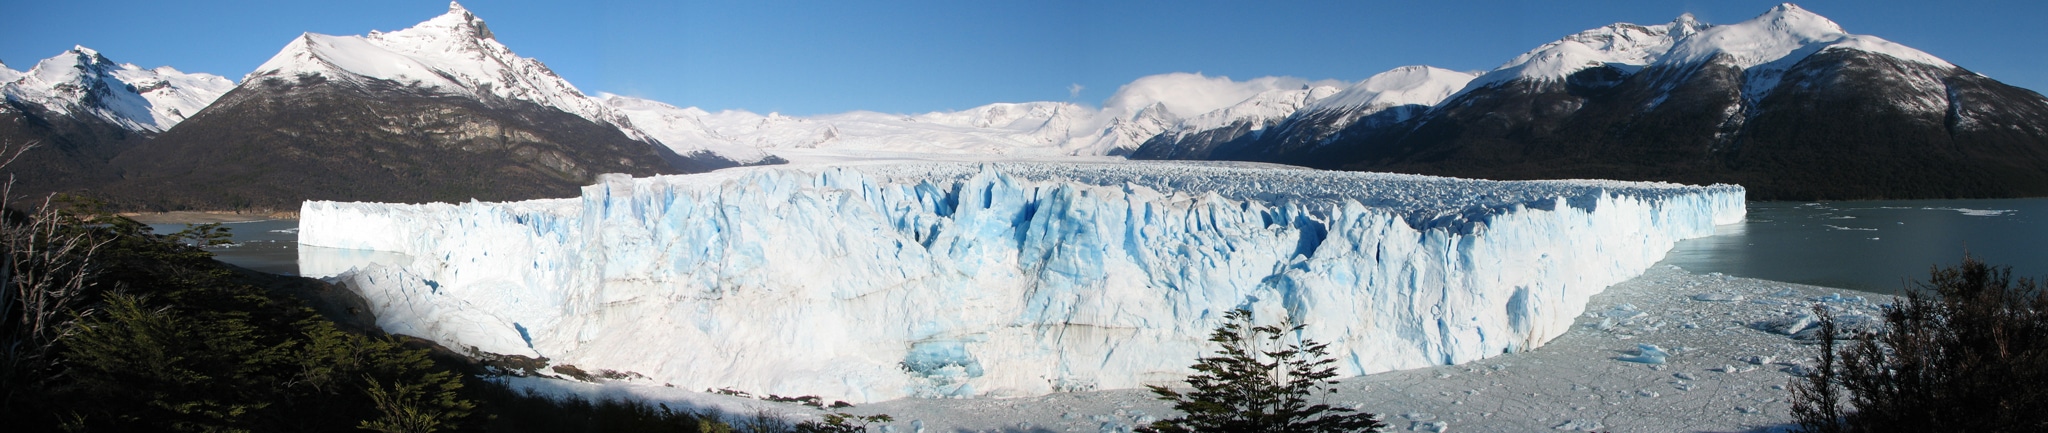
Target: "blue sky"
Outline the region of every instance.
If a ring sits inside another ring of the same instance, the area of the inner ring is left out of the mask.
[[[1354,81],[1400,65],[1423,64],[1462,70],[1488,70],[1520,53],[1567,34],[1615,22],[1657,24],[1689,12],[1710,23],[1740,22],[1768,10],[1776,1],[1426,1],[1238,2],[1176,1],[961,1],[700,2],[604,0],[576,2],[473,0],[462,3],[489,24],[499,40],[521,55],[539,59],[587,93],[608,92],[645,97],[683,106],[806,115],[861,109],[902,113],[960,109],[993,102],[1056,100],[1098,104],[1123,84],[1147,74],[1194,72],[1243,79],[1271,75]],[[446,2],[433,0],[271,1],[90,1],[2,0],[0,60],[19,71],[75,45],[91,46],[116,61],[241,77],[302,32],[348,35],[403,28],[445,12]],[[1925,51],[2007,83],[2040,91],[2048,85],[2048,1],[1808,1],[1799,4],[1837,22],[1852,33],[1875,35]]]

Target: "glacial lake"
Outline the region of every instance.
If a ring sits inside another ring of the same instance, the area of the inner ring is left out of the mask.
[[[1681,241],[1663,262],[1697,273],[1719,272],[1730,275],[1900,295],[1912,280],[1925,281],[1931,266],[1953,266],[1967,253],[1989,264],[2011,266],[2013,276],[2039,278],[2048,274],[2048,198],[2016,199],[1810,202],[1750,202],[1746,222],[1718,227],[1715,236]]]
[[[1811,202],[1750,202],[1745,222],[1718,227],[1714,236],[1680,242],[1661,264],[1676,265],[1694,273],[1718,272],[1730,275],[1889,294],[1902,293],[1910,280],[1924,280],[1931,265],[1954,266],[1966,251],[1989,264],[2012,266],[2015,277],[2048,276],[2048,199],[2035,199]],[[256,270],[288,275],[313,274],[331,274],[355,265],[403,258],[396,254],[297,246],[297,220],[272,220],[223,224],[234,234],[236,246],[210,248],[221,261]],[[159,234],[183,230],[185,224],[152,224]]]

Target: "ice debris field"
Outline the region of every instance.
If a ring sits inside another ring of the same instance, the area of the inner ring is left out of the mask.
[[[606,176],[574,198],[505,203],[409,204],[306,202],[300,211],[303,245],[401,254],[372,264],[302,262],[302,274],[339,281],[368,300],[381,328],[458,348],[548,359],[551,364],[620,372],[651,384],[872,402],[906,397],[1025,396],[1060,391],[1129,388],[1178,380],[1207,348],[1206,337],[1229,308],[1250,308],[1261,321],[1307,324],[1301,337],[1329,343],[1346,375],[1462,363],[1540,346],[1565,332],[1595,292],[1644,272],[1681,239],[1706,236],[1745,215],[1741,187],[1600,181],[1505,182],[1206,163],[927,163],[839,166],[773,166],[650,178]]]

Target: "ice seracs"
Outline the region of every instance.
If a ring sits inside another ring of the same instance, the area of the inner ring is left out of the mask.
[[[77,46],[61,54],[41,61],[23,73],[0,67],[0,91],[8,100],[34,105],[61,115],[85,115],[94,117],[132,131],[152,133],[164,131],[199,111],[235,86],[233,81],[212,74],[182,72],[168,66],[146,69],[133,64],[116,63],[95,50],[82,46]]]
[[[1331,343],[1344,375],[1456,363],[1539,346],[1566,331],[1590,295],[1645,270],[1679,239],[1702,236],[1743,216],[1741,188],[1601,181],[1493,182],[1430,177],[1189,163],[894,163],[845,166],[769,166],[639,180],[611,175],[576,198],[525,202],[409,205],[309,202],[302,208],[300,241],[305,245],[398,252],[409,261],[371,265],[320,264],[364,296],[384,329],[489,352],[544,357],[556,364],[634,372],[684,389],[731,388],[754,392],[871,402],[908,396],[1013,395],[1162,383],[1181,377],[1224,310],[1249,307],[1263,320],[1308,324],[1304,336]]]

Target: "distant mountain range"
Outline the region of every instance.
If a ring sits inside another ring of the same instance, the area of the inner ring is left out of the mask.
[[[1786,3],[1746,22],[1716,26],[1686,16],[1658,25],[1615,24],[1574,34],[1527,52],[1488,72],[1463,72],[1425,66],[1400,67],[1355,83],[1270,77],[1245,81],[1178,73],[1144,77],[1123,87],[1100,107],[1064,102],[997,103],[960,111],[904,115],[864,112],[805,117],[706,110],[611,94],[586,95],[536,60],[515,55],[472,13],[452,2],[447,13],[405,30],[356,36],[302,35],[241,80],[116,63],[82,46],[18,72],[0,65],[0,141],[40,144],[11,166],[17,197],[78,191],[132,210],[296,209],[300,200],[427,201],[510,200],[571,195],[599,173],[672,174],[746,165],[907,154],[996,155],[1012,157],[1085,156],[1266,161],[1336,169],[1387,171],[1502,179],[1591,178],[1744,184],[1754,199],[1814,199],[2048,196],[2048,100],[1882,38],[1850,34],[1823,17]]]
[[[1535,49],[1475,78],[1449,72],[1426,75],[1398,70],[1367,80],[1413,84],[1391,87],[1411,97],[1414,89],[1429,89],[1428,96],[1387,103],[1350,103],[1376,91],[1354,88],[1347,97],[1322,100],[1252,133],[1222,132],[1155,136],[1132,155],[1140,158],[1253,160],[1332,168],[1502,179],[1598,178],[1744,184],[1752,199],[1847,199],[2048,196],[2048,100],[2036,92],[2009,86],[1914,49],[1871,36],[1848,34],[1832,21],[1788,3],[1746,22],[1720,26],[1704,24],[1687,15],[1661,25],[1615,24],[1575,34]]]

